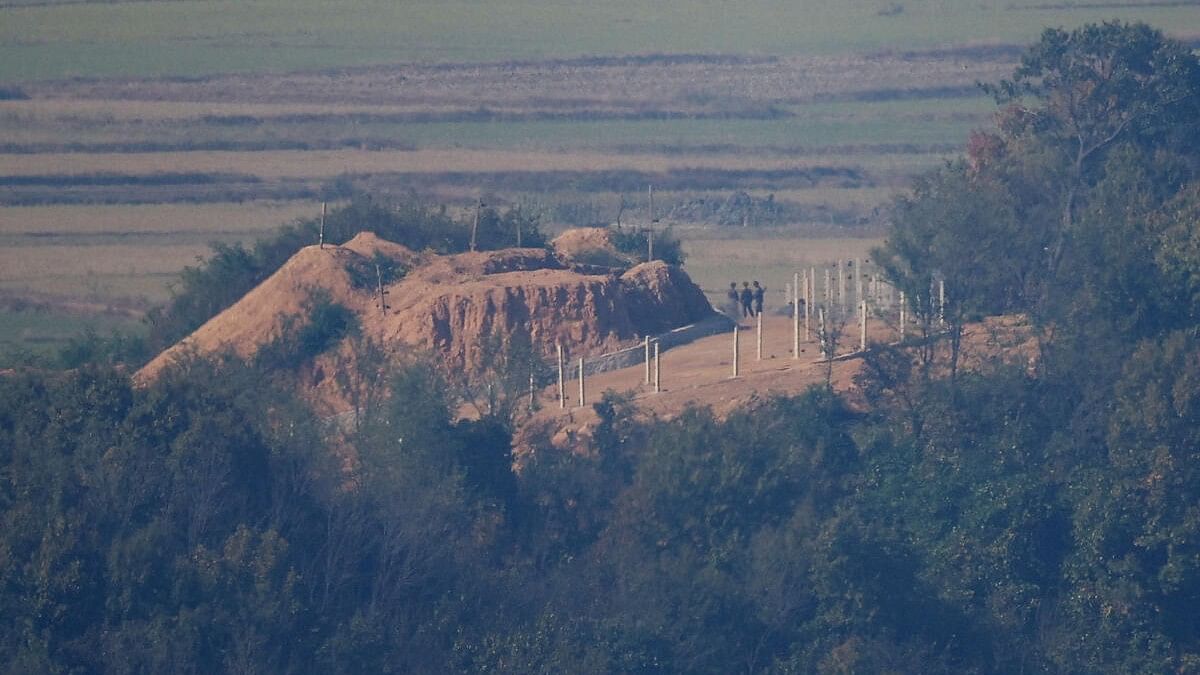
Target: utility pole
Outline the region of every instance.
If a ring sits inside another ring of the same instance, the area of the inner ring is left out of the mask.
[[[477,237],[477,232],[480,218],[480,214],[484,204],[481,198],[477,201],[471,235],[469,248],[472,252],[476,251]]]
[[[653,248],[655,225],[659,222],[655,216],[653,187],[651,183],[648,187],[649,219],[650,225],[648,231],[647,241],[648,247],[647,262],[654,260]]]

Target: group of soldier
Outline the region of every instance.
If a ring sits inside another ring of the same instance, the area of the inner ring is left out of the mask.
[[[738,307],[741,307],[741,317],[746,318],[755,317],[762,313],[765,293],[765,287],[761,286],[756,279],[752,284],[748,282],[742,282],[742,289],[738,290],[736,282],[731,282],[727,295],[732,316],[737,316]]]

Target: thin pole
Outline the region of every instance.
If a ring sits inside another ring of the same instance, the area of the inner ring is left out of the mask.
[[[566,404],[564,370],[564,362],[563,349],[561,343],[556,343],[558,374],[558,388],[560,409],[566,409]]]
[[[733,370],[732,377],[736,378],[739,374],[739,326],[735,323],[733,330],[733,357],[732,364]]]
[[[806,276],[805,290],[804,319],[804,339],[807,343],[810,339],[810,319],[812,303],[813,289],[812,284]]]
[[[862,300],[860,303],[860,351],[865,351],[867,343],[867,309],[868,305],[866,300]]]
[[[828,361],[831,356],[829,352],[828,346],[826,326],[826,317],[825,308],[821,307],[818,311],[819,323],[819,337],[821,353]]]
[[[534,374],[532,368],[531,368],[529,376],[529,410],[532,412],[535,406],[535,401]]]
[[[654,215],[654,197],[653,186],[651,183],[648,187],[649,219],[649,225],[647,235],[647,243],[648,247],[647,262],[654,260],[653,250],[654,230],[654,225],[657,221]]]
[[[321,214],[319,230],[319,248],[323,250],[324,244],[324,234],[326,217],[327,207],[327,203],[323,201],[321,207]]]
[[[470,251],[476,251],[477,231],[480,217],[480,213],[483,205],[481,197],[477,202],[471,234],[470,243]]]
[[[762,312],[758,312],[756,315],[757,322],[756,329],[757,355],[756,360],[761,361],[762,359]]]
[[[900,339],[902,342],[905,338],[906,326],[906,302],[905,293],[902,289],[899,294],[899,325]]]
[[[581,407],[586,405],[585,375],[584,368],[584,358],[580,357],[578,361],[579,377],[579,404]]]
[[[810,275],[810,282],[808,288],[809,296],[807,305],[815,306],[816,293],[815,291],[817,283],[817,279],[815,271],[815,267],[810,267],[809,273]]]
[[[938,309],[939,317],[939,321],[942,327],[945,327],[945,286],[944,279],[938,279],[939,305]]]
[[[861,263],[861,258],[856,258],[854,261],[854,271],[856,300],[861,301],[865,300],[863,293],[863,277]]]
[[[828,268],[825,269],[825,284],[824,288],[825,304],[827,306],[832,306],[831,270]]]
[[[800,323],[801,288],[796,284],[793,288],[793,310],[792,314],[793,324],[793,342],[792,349],[793,359],[798,359],[799,351],[800,333],[799,329]],[[799,275],[794,273],[794,278],[798,283]]]
[[[654,345],[654,391],[657,393],[661,391],[661,371],[660,348],[659,342],[655,340]]]
[[[840,311],[840,316],[844,317],[846,313],[846,283],[844,262],[840,257],[837,262],[838,290],[838,295]]]
[[[650,340],[649,336],[645,336],[643,341],[645,366],[644,381],[645,384],[650,384],[651,380],[651,361]]]

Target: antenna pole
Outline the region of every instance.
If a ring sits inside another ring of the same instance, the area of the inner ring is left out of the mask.
[[[324,246],[324,236],[325,226],[327,207],[327,203],[323,201],[321,207],[321,213],[319,231],[319,248],[323,250]]]

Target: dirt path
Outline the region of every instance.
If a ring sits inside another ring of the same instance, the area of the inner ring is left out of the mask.
[[[785,316],[764,316],[762,361],[757,359],[756,332],[753,321],[742,320],[739,333],[739,377],[732,377],[732,333],[714,335],[661,353],[661,393],[644,383],[645,368],[641,365],[587,377],[587,407],[578,405],[578,380],[571,363],[566,377],[567,409],[559,409],[556,386],[542,390],[540,397],[543,408],[535,417],[536,422],[585,425],[597,420],[590,404],[599,401],[605,391],[631,392],[640,410],[668,418],[695,404],[711,407],[719,415],[725,415],[753,399],[776,394],[795,394],[825,380],[827,366],[819,360],[815,329],[807,342],[801,339],[799,359],[792,359],[792,322]],[[861,359],[844,358],[833,362],[831,381],[836,389],[846,391],[853,388],[853,378],[861,366]],[[876,343],[895,340],[895,332],[876,319],[869,327],[869,340]],[[849,324],[837,353],[845,355],[858,348],[858,330]]]

